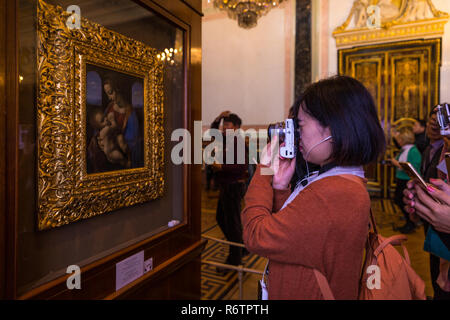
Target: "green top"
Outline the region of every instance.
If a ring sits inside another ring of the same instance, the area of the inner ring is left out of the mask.
[[[407,158],[407,162],[411,163],[413,167],[417,170],[418,173],[420,173],[420,167],[422,158],[421,154],[415,145],[409,150]],[[396,177],[397,179],[406,180],[410,180],[410,177],[402,170],[397,168],[396,171]],[[401,154],[401,153],[395,158],[398,160]]]

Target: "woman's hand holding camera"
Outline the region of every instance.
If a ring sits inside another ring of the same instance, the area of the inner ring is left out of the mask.
[[[433,186],[428,186],[428,192],[434,197],[439,200],[442,204],[437,202],[424,190],[414,181],[410,181],[404,191],[404,198],[403,200],[406,205],[405,208],[410,215],[412,221],[417,220],[417,216],[422,218],[435,227],[435,230],[446,233],[450,233],[450,186],[441,180],[431,180]]]
[[[218,122],[225,118],[230,116],[231,112],[232,111],[225,111],[221,113],[215,120],[215,122]]]
[[[265,148],[262,153],[261,164],[270,167],[273,172],[273,180],[272,185],[274,189],[279,190],[284,190],[288,188],[291,180],[295,172],[296,164],[296,158],[292,159],[286,159],[281,157],[279,153],[278,137],[275,136],[272,141]]]

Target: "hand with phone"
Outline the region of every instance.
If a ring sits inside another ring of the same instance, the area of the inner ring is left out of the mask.
[[[402,169],[402,167],[400,165],[399,161],[394,158],[393,158],[388,161],[390,161],[390,165],[397,167],[398,169]]]
[[[413,221],[416,216],[420,217],[435,227],[435,230],[446,233],[450,233],[450,186],[441,180],[435,180],[431,179],[432,185],[428,186],[426,192],[417,180],[408,181],[407,189],[404,190],[404,198],[405,208]],[[439,201],[438,203],[435,199]]]
[[[428,186],[428,185],[418,172],[416,170],[411,163],[407,162],[398,162],[399,167],[413,180],[417,181],[419,185],[420,186],[425,190],[427,190]]]

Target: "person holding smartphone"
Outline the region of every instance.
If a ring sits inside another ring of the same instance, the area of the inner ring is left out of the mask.
[[[446,244],[446,245],[450,250],[450,186],[442,180],[438,179],[431,179],[431,183],[426,190],[419,186],[415,180],[408,182],[407,187],[404,191],[404,199],[405,209],[410,214],[412,219],[417,220],[419,217],[425,220],[435,228],[439,232],[442,234],[442,238]],[[440,201],[438,203],[433,197]]]
[[[417,184],[414,180],[408,183],[407,188],[404,192],[404,197],[405,209],[410,213],[412,220],[424,219],[436,232],[441,242],[445,245],[447,252],[450,251],[450,186],[442,180],[433,178],[430,182],[434,185],[429,185],[426,191]],[[450,261],[441,257],[430,254],[436,261],[430,266],[432,273],[433,288],[435,293],[434,300],[450,300]],[[439,202],[435,201],[433,198],[437,199]]]
[[[450,194],[447,187],[443,183],[445,174],[438,170],[437,166],[444,158],[444,154],[449,151],[450,141],[448,138],[441,136],[439,122],[438,124],[436,113],[437,108],[435,107],[428,120],[427,129],[427,135],[431,142],[425,151],[422,166],[422,173],[425,180],[432,184],[426,192],[422,192],[423,188],[419,190],[419,185],[412,180],[404,191],[404,198],[405,210],[410,213],[410,216],[413,221],[423,220],[425,235],[434,230],[429,230],[435,228],[443,242],[448,246],[450,243],[450,237],[449,232],[443,232],[445,227],[449,222],[445,213],[449,208],[448,198],[443,195]],[[430,252],[430,272],[434,295],[434,300],[450,300],[450,293],[443,290],[438,282],[441,271],[441,258]],[[436,198],[441,204],[434,200],[430,202],[430,198]]]
[[[314,269],[326,277],[336,300],[354,300],[358,298],[359,279],[365,243],[367,239],[371,200],[367,191],[363,166],[376,161],[384,152],[386,144],[373,99],[368,90],[358,80],[345,76],[337,76],[311,84],[295,104],[295,116],[298,121],[300,134],[299,151],[306,161],[319,166],[319,171],[304,177],[305,183],[298,183],[292,193],[289,185],[296,169],[297,160],[279,158],[279,152],[274,141],[266,147],[261,161],[245,196],[245,208],[241,213],[244,243],[249,251],[269,259],[268,270],[268,298],[276,300],[306,300],[323,299],[315,274]]]

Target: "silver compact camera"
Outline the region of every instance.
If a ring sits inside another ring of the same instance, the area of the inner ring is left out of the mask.
[[[279,139],[280,150],[280,154],[283,158],[290,159],[295,158],[297,153],[300,136],[298,129],[298,125],[296,125],[296,121],[293,119],[286,119],[285,122],[273,124],[269,126],[268,131],[269,140],[272,140],[273,136],[277,135]],[[283,147],[281,145],[284,143]]]
[[[437,108],[437,118],[440,128],[440,134],[443,136],[450,136],[450,109],[448,104],[442,104],[444,105],[439,105]]]

